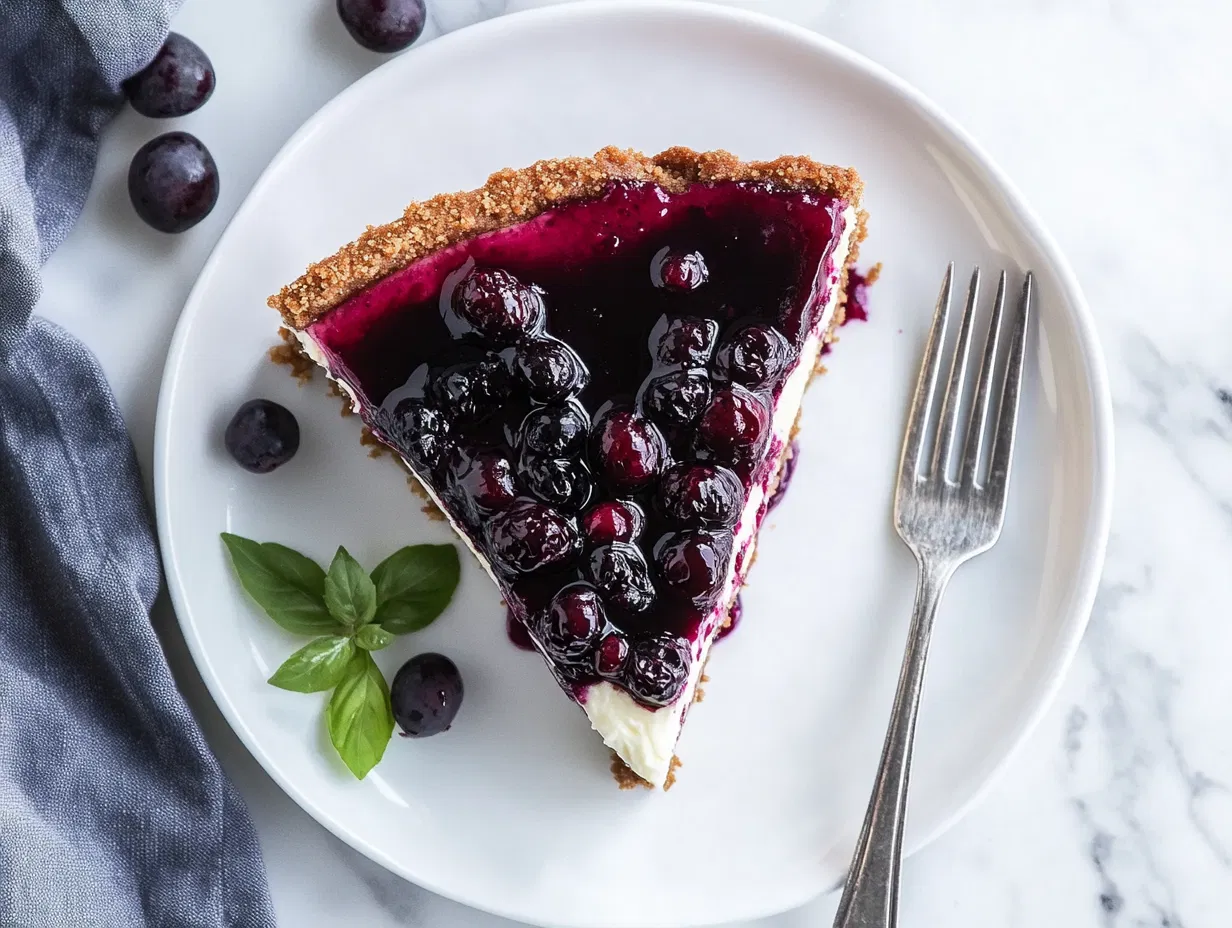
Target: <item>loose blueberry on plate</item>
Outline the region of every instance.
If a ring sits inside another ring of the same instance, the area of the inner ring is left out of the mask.
[[[648,610],[655,600],[655,591],[646,562],[639,548],[631,544],[620,542],[614,542],[594,549],[589,555],[584,567],[587,578],[598,588],[607,603],[627,612],[638,613]]]
[[[738,520],[745,501],[745,492],[739,477],[732,471],[722,466],[703,464],[678,464],[667,470],[660,480],[657,495],[658,509],[672,522],[678,525],[699,528],[706,527],[733,528]]]
[[[649,337],[649,346],[652,355],[660,365],[681,365],[689,367],[704,367],[710,360],[715,348],[719,333],[719,324],[716,320],[690,316],[669,317],[664,315],[654,324]]]
[[[215,86],[215,73],[210,60],[199,46],[183,35],[171,32],[151,62],[143,69],[123,83],[124,91],[134,109],[147,117],[164,118],[183,116],[200,108],[210,98]]]
[[[540,633],[545,648],[554,659],[566,663],[579,663],[592,651],[606,623],[606,618],[602,603],[596,591],[587,585],[578,583],[565,587],[554,597],[550,606],[544,614],[540,626]]]
[[[299,448],[300,430],[295,416],[282,405],[266,399],[253,399],[240,406],[225,429],[224,440],[227,450],[243,468],[254,473],[268,473],[291,459]]]
[[[536,454],[553,457],[570,457],[584,450],[589,430],[590,422],[583,408],[573,401],[560,406],[546,406],[532,410],[523,421],[519,433],[523,449]]]
[[[476,268],[471,270],[459,285],[453,296],[452,305],[457,315],[467,327],[495,345],[503,347],[521,338],[539,333],[543,328],[546,312],[542,295],[538,290],[521,282],[511,274],[501,269]]]
[[[523,340],[513,349],[511,366],[515,376],[534,402],[545,404],[556,403],[578,393],[585,387],[588,377],[587,370],[575,353],[564,343],[552,338],[542,337]]]
[[[772,326],[760,323],[753,323],[742,327],[728,335],[720,346],[715,357],[715,368],[720,377],[752,390],[768,388],[780,377],[794,358],[795,352],[784,336]]]
[[[721,593],[719,586],[725,575],[731,554],[732,540],[730,533],[718,531],[682,531],[665,535],[656,543],[654,554],[660,577],[667,588],[675,593],[688,599],[700,608],[707,608],[713,604]]]
[[[666,462],[667,449],[662,435],[654,424],[629,410],[617,409],[603,415],[595,430],[595,455],[603,474],[614,487],[625,490],[642,488],[654,480]]]
[[[698,251],[684,252],[674,251],[666,247],[656,253],[651,264],[651,279],[655,286],[671,291],[686,292],[694,290],[706,283],[709,278],[709,271],[702,255]]]
[[[642,702],[652,706],[666,706],[678,697],[687,683],[691,661],[689,649],[686,642],[667,636],[636,639],[631,647],[626,674],[626,684],[631,693]]]
[[[390,688],[390,702],[394,718],[405,737],[427,737],[449,730],[463,701],[464,689],[460,672],[452,660],[438,653],[429,652],[415,656],[402,665],[395,675]]]
[[[211,212],[219,195],[219,176],[215,162],[203,143],[189,133],[177,131],[161,135],[142,146],[134,156],[128,174],[128,187],[131,201],[140,218],[153,228],[166,233],[180,233],[197,224]]]
[[[362,46],[376,52],[389,53],[400,51],[413,43],[422,33],[426,19],[426,8],[424,0],[337,0],[337,12],[350,35]]]
[[[588,544],[592,546],[606,545],[615,542],[633,542],[637,540],[644,524],[644,515],[640,507],[629,501],[614,500],[601,502],[590,508],[582,517],[582,532]]]
[[[529,573],[536,570],[563,565],[572,560],[580,551],[580,539],[575,523],[561,512],[541,504],[529,502],[518,502],[484,523],[483,529],[488,550],[496,567],[509,574]]]

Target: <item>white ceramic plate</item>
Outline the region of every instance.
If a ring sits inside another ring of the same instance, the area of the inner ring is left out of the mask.
[[[764,916],[802,903],[841,880],[864,808],[889,708],[913,596],[914,564],[890,526],[891,492],[903,413],[945,262],[1036,270],[1039,308],[1008,522],[1000,545],[959,572],[941,612],[919,726],[907,846],[916,849],[960,816],[1041,714],[1067,666],[1088,615],[1105,545],[1111,488],[1111,413],[1100,353],[1082,296],[1060,253],[1010,185],[966,135],[904,82],[816,34],[744,13],[704,6],[618,3],[557,7],[490,21],[401,56],[354,85],[311,119],[272,163],[219,243],[181,316],[160,396],[156,460],[158,520],[172,597],[193,654],[223,713],[268,772],[324,826],[392,870],[448,897],[528,922],[583,926],[682,926]],[[714,652],[705,703],[692,713],[678,752],[685,766],[669,794],[618,792],[608,773],[608,754],[538,661],[508,644],[498,592],[468,557],[455,603],[437,624],[378,655],[387,674],[418,650],[440,649],[455,657],[467,681],[466,703],[451,733],[419,742],[396,740],[368,780],[355,782],[331,753],[322,722],[323,698],[280,692],[263,681],[299,642],[258,613],[233,581],[218,535],[223,530],[294,545],[322,561],[342,542],[368,566],[406,542],[451,540],[447,528],[426,519],[395,464],[363,453],[357,418],[341,418],[319,379],[305,390],[265,359],[278,322],[264,298],[369,224],[395,217],[408,200],[479,185],[492,170],[552,156],[590,153],[609,143],[653,152],[677,144],[765,159],[789,151],[861,169],[872,223],[861,260],[885,262],[870,323],[850,325],[805,406],[802,463],[787,501],[767,523],[740,630]],[[236,405],[258,395],[289,405],[302,422],[303,444],[294,461],[268,477],[246,474],[223,451],[222,428]]]

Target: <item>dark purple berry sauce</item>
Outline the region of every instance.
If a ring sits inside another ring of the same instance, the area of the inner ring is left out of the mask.
[[[778,483],[767,504],[767,512],[771,511],[780,504],[788,488],[797,468],[800,451],[798,440],[792,440],[781,470]]]
[[[846,312],[845,321],[868,321],[868,304],[869,290],[876,278],[880,270],[880,264],[867,272],[861,273],[854,266],[849,268],[848,273]]]
[[[670,193],[650,183],[613,183],[601,197],[560,206],[523,223],[446,248],[384,279],[314,323],[309,330],[335,372],[358,393],[367,425],[411,460],[500,578],[515,644],[528,636],[548,658],[560,682],[580,698],[589,684],[608,679],[651,708],[672,703],[687,685],[695,638],[710,630],[733,556],[738,523],[750,487],[769,478],[783,445],[771,435],[770,410],[820,312],[835,271],[830,252],[843,230],[843,200],[756,183],[727,182]]]
[[[508,608],[506,616],[506,629],[508,637],[514,646],[522,650],[535,651],[535,645],[523,620],[512,608]]]
[[[728,620],[721,628],[716,638],[716,641],[723,640],[736,630],[743,617],[743,609],[742,596],[738,594],[729,608],[728,616]]]

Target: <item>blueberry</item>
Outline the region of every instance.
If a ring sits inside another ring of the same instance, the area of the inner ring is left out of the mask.
[[[523,386],[532,400],[538,403],[558,403],[583,390],[589,378],[588,371],[578,356],[564,342],[548,337],[523,340],[513,351],[511,365],[514,375]]]
[[[447,460],[447,479],[451,494],[462,502],[477,520],[510,506],[518,495],[513,466],[509,459],[498,451],[484,450],[473,454],[454,448]]]
[[[420,400],[407,399],[399,402],[388,420],[389,437],[417,468],[431,470],[439,463],[445,450],[449,432],[449,422],[439,411]]]
[[[548,504],[569,512],[576,512],[585,506],[592,494],[593,482],[589,472],[580,460],[565,458],[548,458],[525,453],[520,460],[520,474],[523,482],[535,497]]]
[[[337,0],[337,12],[350,35],[362,46],[376,52],[389,53],[400,51],[413,43],[422,33],[426,18],[425,0]]]
[[[641,509],[635,503],[624,501],[605,501],[597,504],[588,510],[582,517],[582,531],[588,544],[594,546],[605,545],[614,542],[634,542],[640,534],[644,523],[644,516]]]
[[[602,638],[595,652],[595,671],[599,676],[610,679],[619,677],[625,666],[629,652],[628,640],[618,631],[614,630]]]
[[[630,411],[616,410],[603,415],[594,433],[595,457],[599,462],[604,475],[611,484],[622,489],[636,489],[644,487],[654,480],[666,462],[667,452],[663,436],[654,424]]]
[[[696,528],[708,527],[731,528],[737,523],[745,501],[744,487],[737,475],[725,467],[702,464],[680,464],[666,470],[660,481],[657,496],[658,508],[666,518],[678,525]]]
[[[764,402],[756,395],[742,388],[733,386],[732,388],[716,391],[702,416],[699,426],[699,434],[703,443],[723,459],[732,461],[746,457],[757,448],[770,429],[769,411]]]
[[[512,343],[523,337],[539,333],[543,328],[546,312],[540,291],[524,284],[511,274],[503,270],[478,268],[470,271],[453,294],[452,305],[457,315],[466,325],[494,344],[504,346]]]
[[[711,388],[708,376],[701,370],[681,370],[649,378],[642,393],[641,402],[646,413],[655,420],[669,426],[681,426],[693,423],[700,417],[711,397]]]
[[[578,454],[584,449],[590,423],[584,409],[576,403],[570,402],[563,405],[542,407],[531,411],[523,421],[520,430],[520,440],[523,448],[532,453],[555,457],[568,457]]]
[[[709,278],[709,272],[704,259],[700,252],[694,251],[688,252],[674,251],[666,247],[657,252],[652,260],[650,273],[652,282],[656,287],[679,292],[686,292],[694,290],[703,285]]]
[[[158,136],[140,148],[131,162],[128,177],[128,189],[134,208],[143,221],[159,231],[173,233],[185,231],[204,219],[213,209],[219,195],[219,176],[214,160],[204,145],[195,137],[186,132],[176,131]]]
[[[210,98],[215,86],[215,74],[212,64],[202,49],[183,35],[171,32],[151,62],[146,67],[123,83],[123,90],[136,111],[148,117],[163,118],[183,116],[200,108]]]
[[[625,677],[626,686],[632,695],[640,701],[651,706],[664,706],[676,701],[687,684],[691,662],[691,654],[686,641],[666,636],[636,639],[631,647]]]
[[[578,663],[592,651],[606,623],[603,607],[595,590],[584,584],[569,585],[556,594],[540,622],[540,636],[549,655],[561,663]]]
[[[724,580],[731,554],[732,540],[730,533],[714,531],[683,531],[665,535],[656,543],[654,554],[660,577],[668,588],[692,602],[699,608],[710,608],[721,593],[720,586]]]
[[[427,737],[450,729],[463,700],[464,690],[461,675],[453,661],[441,654],[429,652],[417,655],[403,664],[394,677],[390,689],[390,701],[394,719],[407,737]]]
[[[753,323],[742,327],[728,335],[719,347],[715,359],[715,367],[719,376],[752,390],[764,389],[772,385],[780,378],[795,356],[795,351],[784,336],[775,328],[767,324]]]
[[[619,541],[593,549],[584,566],[585,574],[601,593],[607,603],[627,612],[636,613],[645,612],[655,601],[655,592],[645,560],[638,547]]]
[[[691,367],[705,366],[713,354],[719,333],[719,324],[715,320],[689,316],[675,317],[662,316],[653,327],[649,339],[649,347],[652,355],[660,365],[681,365]]]
[[[228,451],[243,468],[255,473],[268,473],[291,459],[299,448],[300,432],[297,420],[291,412],[281,405],[266,399],[253,399],[241,405],[225,428],[224,441]]]
[[[428,389],[432,399],[447,416],[459,421],[479,421],[498,413],[511,391],[508,371],[498,354],[489,354],[481,360],[459,363],[443,369],[432,380]]]
[[[495,565],[505,573],[528,573],[538,569],[558,566],[568,563],[580,552],[580,540],[575,523],[560,512],[538,503],[519,502],[483,523],[487,547]]]

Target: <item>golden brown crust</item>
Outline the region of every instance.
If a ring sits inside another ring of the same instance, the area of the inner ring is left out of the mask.
[[[632,771],[619,756],[613,751],[611,755],[610,771],[620,790],[630,790],[639,788],[648,789],[654,789],[652,784]]]
[[[679,191],[696,182],[768,180],[789,188],[823,191],[859,205],[864,186],[856,170],[822,164],[805,157],[783,156],[768,162],[745,162],[724,151],[696,152],[684,147],[673,147],[650,158],[636,151],[606,147],[591,158],[546,159],[521,170],[506,169],[493,174],[483,187],[471,191],[439,195],[408,206],[401,218],[381,226],[369,227],[359,238],[325,260],[310,265],[305,274],[269,299],[269,305],[282,313],[286,325],[302,329],[351,296],[380,279],[426,255],[463,240],[528,219],[561,202],[598,195],[611,180],[653,181],[670,191]],[[852,240],[850,261],[854,260],[864,228],[865,214],[860,210],[859,226]]]
[[[292,375],[301,386],[310,381],[317,369],[316,363],[304,352],[300,343],[291,330],[281,326],[278,333],[283,343],[269,348],[268,355],[272,362],[288,367]]]

